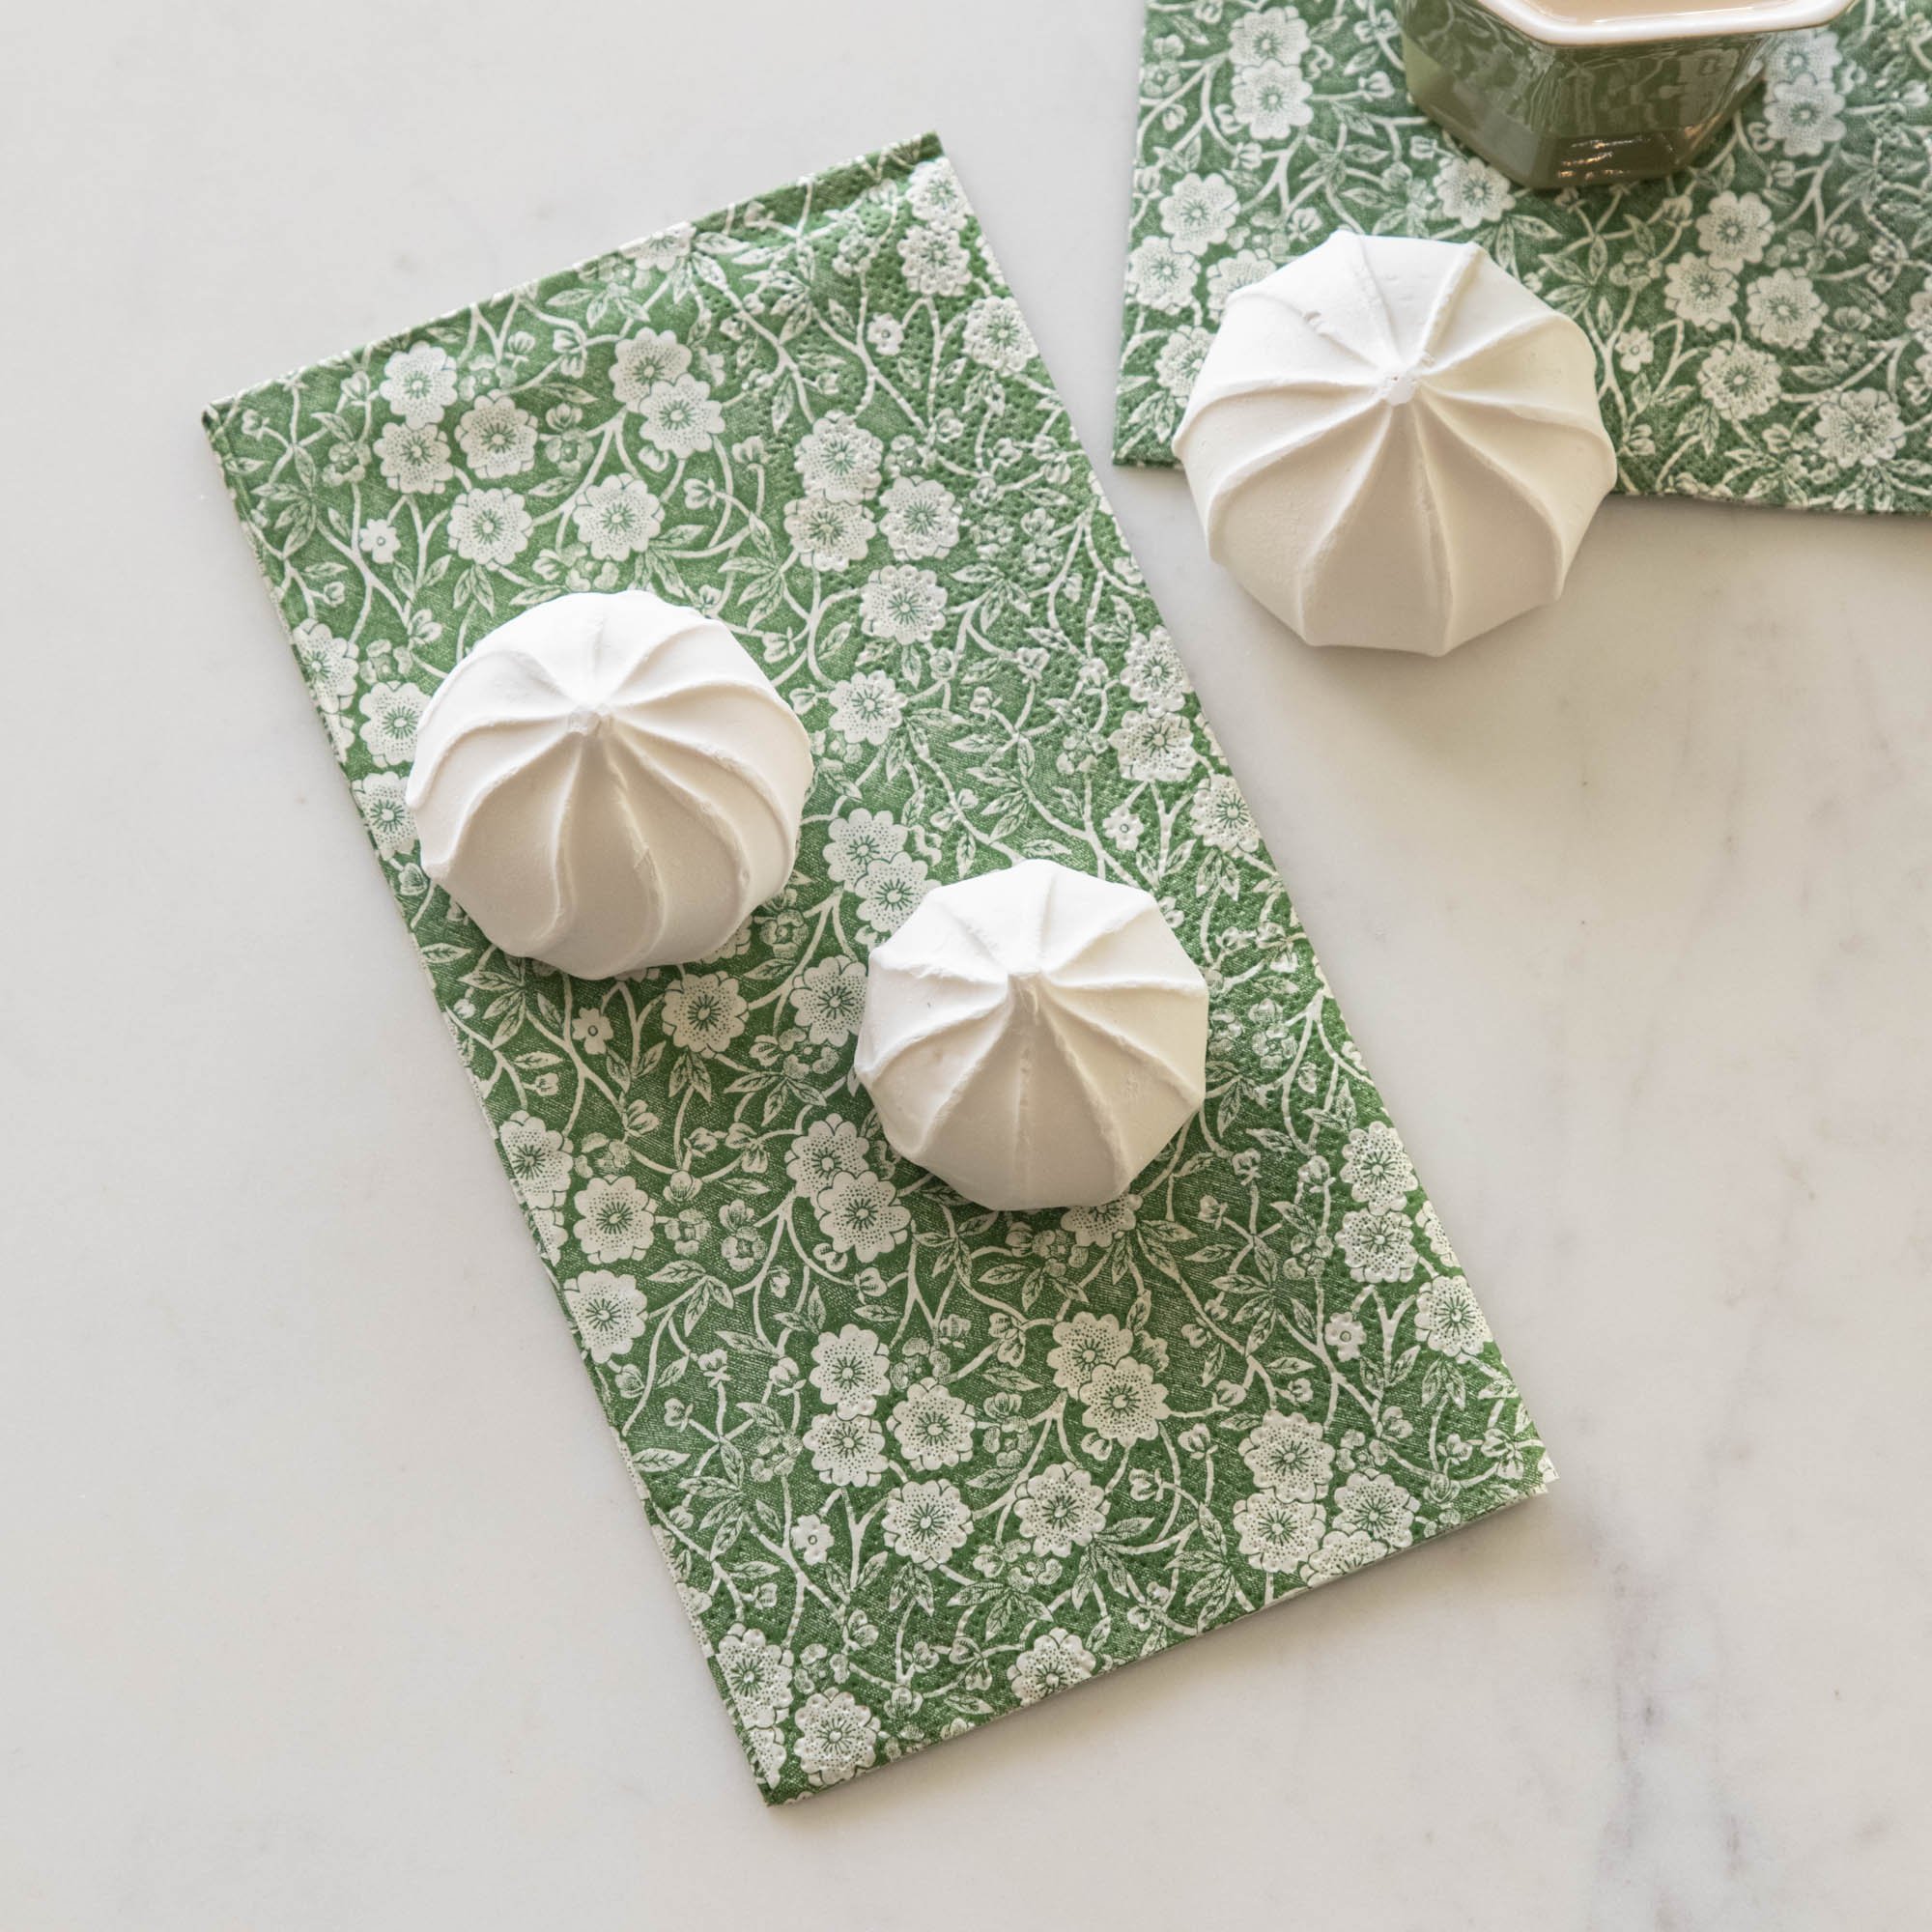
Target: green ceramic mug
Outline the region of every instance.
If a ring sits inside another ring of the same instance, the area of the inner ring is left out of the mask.
[[[1843,12],[1850,0],[1745,0],[1745,4],[1608,0],[1401,0],[1407,85],[1416,105],[1517,182],[1533,189],[1635,180],[1669,174],[1688,164],[1759,81],[1777,36],[1822,25]]]

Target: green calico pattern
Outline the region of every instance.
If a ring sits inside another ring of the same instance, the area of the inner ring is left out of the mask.
[[[1601,403],[1626,490],[1866,512],[1932,512],[1932,15],[1924,0],[1858,0],[1834,27],[1776,41],[1765,87],[1687,173],[1636,185],[1536,194],[1520,188],[1419,114],[1406,93],[1398,14],[1378,0],[1308,0],[1303,9],[1258,0],[1148,0],[1115,453],[1122,464],[1172,465],[1171,438],[1228,297],[1340,229],[1481,242],[1498,262],[1583,327],[1597,353]]]
[[[213,407],[206,426],[326,726],[764,1794],[801,1797],[1535,1493],[1551,1475],[1542,1445],[1366,1071],[952,169],[929,137],[666,233]],[[442,675],[496,624],[563,591],[644,586],[729,621],[808,725],[816,765],[795,874],[717,956],[592,983],[500,953],[422,872],[404,791],[418,713]],[[940,882],[1045,856],[1152,892],[1212,986],[1209,1096],[1202,1114],[1109,1206],[1036,1215],[980,1211],[890,1151],[851,1067],[869,949]]]

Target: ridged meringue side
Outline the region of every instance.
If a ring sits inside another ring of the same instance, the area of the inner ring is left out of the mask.
[[[933,891],[899,930],[871,952],[867,1008],[854,1063],[892,1147],[982,1207],[1015,1209],[1098,1205],[1117,1198],[1203,1102],[1208,1005],[1207,982],[1147,893],[1044,861],[1030,861]]]
[[[1231,298],[1175,439],[1213,555],[1257,599],[1312,643],[1359,645],[1437,654],[1559,594],[1581,537],[1617,470],[1597,401],[1595,355],[1583,331],[1494,264],[1480,246],[1343,232]]]
[[[496,945],[591,980],[700,957],[720,947],[790,875],[812,765],[806,731],[789,706],[726,626],[644,591],[570,594],[527,611],[489,635],[452,670],[423,711],[406,797],[419,831],[423,870],[445,887]]]

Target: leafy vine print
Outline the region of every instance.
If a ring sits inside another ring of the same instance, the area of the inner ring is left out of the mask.
[[[1841,510],[1926,513],[1932,505],[1932,21],[1923,0],[1858,0],[1834,27],[1776,41],[1765,86],[1690,171],[1656,183],[1539,195],[1520,188],[1415,111],[1405,89],[1399,14],[1378,0],[1148,0],[1115,454],[1122,463],[1171,465],[1171,438],[1228,297],[1341,228],[1481,242],[1498,262],[1583,327],[1597,352],[1602,411],[1620,458],[1620,489]]]
[[[207,424],[315,700],[763,1791],[773,1801],[805,1795],[1506,1505],[1548,1480],[1544,1450],[1352,1042],[952,170],[929,139],[682,227],[216,406]],[[754,649],[810,730],[817,770],[793,879],[712,959],[590,983],[500,953],[422,872],[402,784],[421,706],[442,674],[509,612],[569,590],[639,585],[720,615]],[[1212,984],[1210,1094],[1203,1114],[1113,1204],[1034,1215],[980,1211],[892,1153],[851,1071],[869,951],[938,883],[1038,855],[1152,892]]]

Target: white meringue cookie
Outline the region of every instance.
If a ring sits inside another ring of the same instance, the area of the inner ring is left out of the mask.
[[[1436,655],[1560,593],[1582,534],[1617,472],[1597,402],[1595,357],[1584,332],[1495,265],[1478,245],[1339,233],[1277,272],[1233,295],[1174,441],[1207,532],[1209,553],[1255,597],[1312,644],[1371,646]]]
[[[643,591],[567,595],[526,611],[485,638],[447,676],[422,714],[406,798],[421,838],[421,863],[499,948],[592,979],[701,957],[721,946],[790,875],[812,768],[807,734],[789,706],[726,626]]]
[[[1208,1006],[1207,983],[1147,893],[1042,861],[1031,861],[933,891],[894,935],[872,951],[856,1065],[893,1147],[982,1207],[1012,1209],[1098,1205],[1116,1198],[1203,1103]]]

